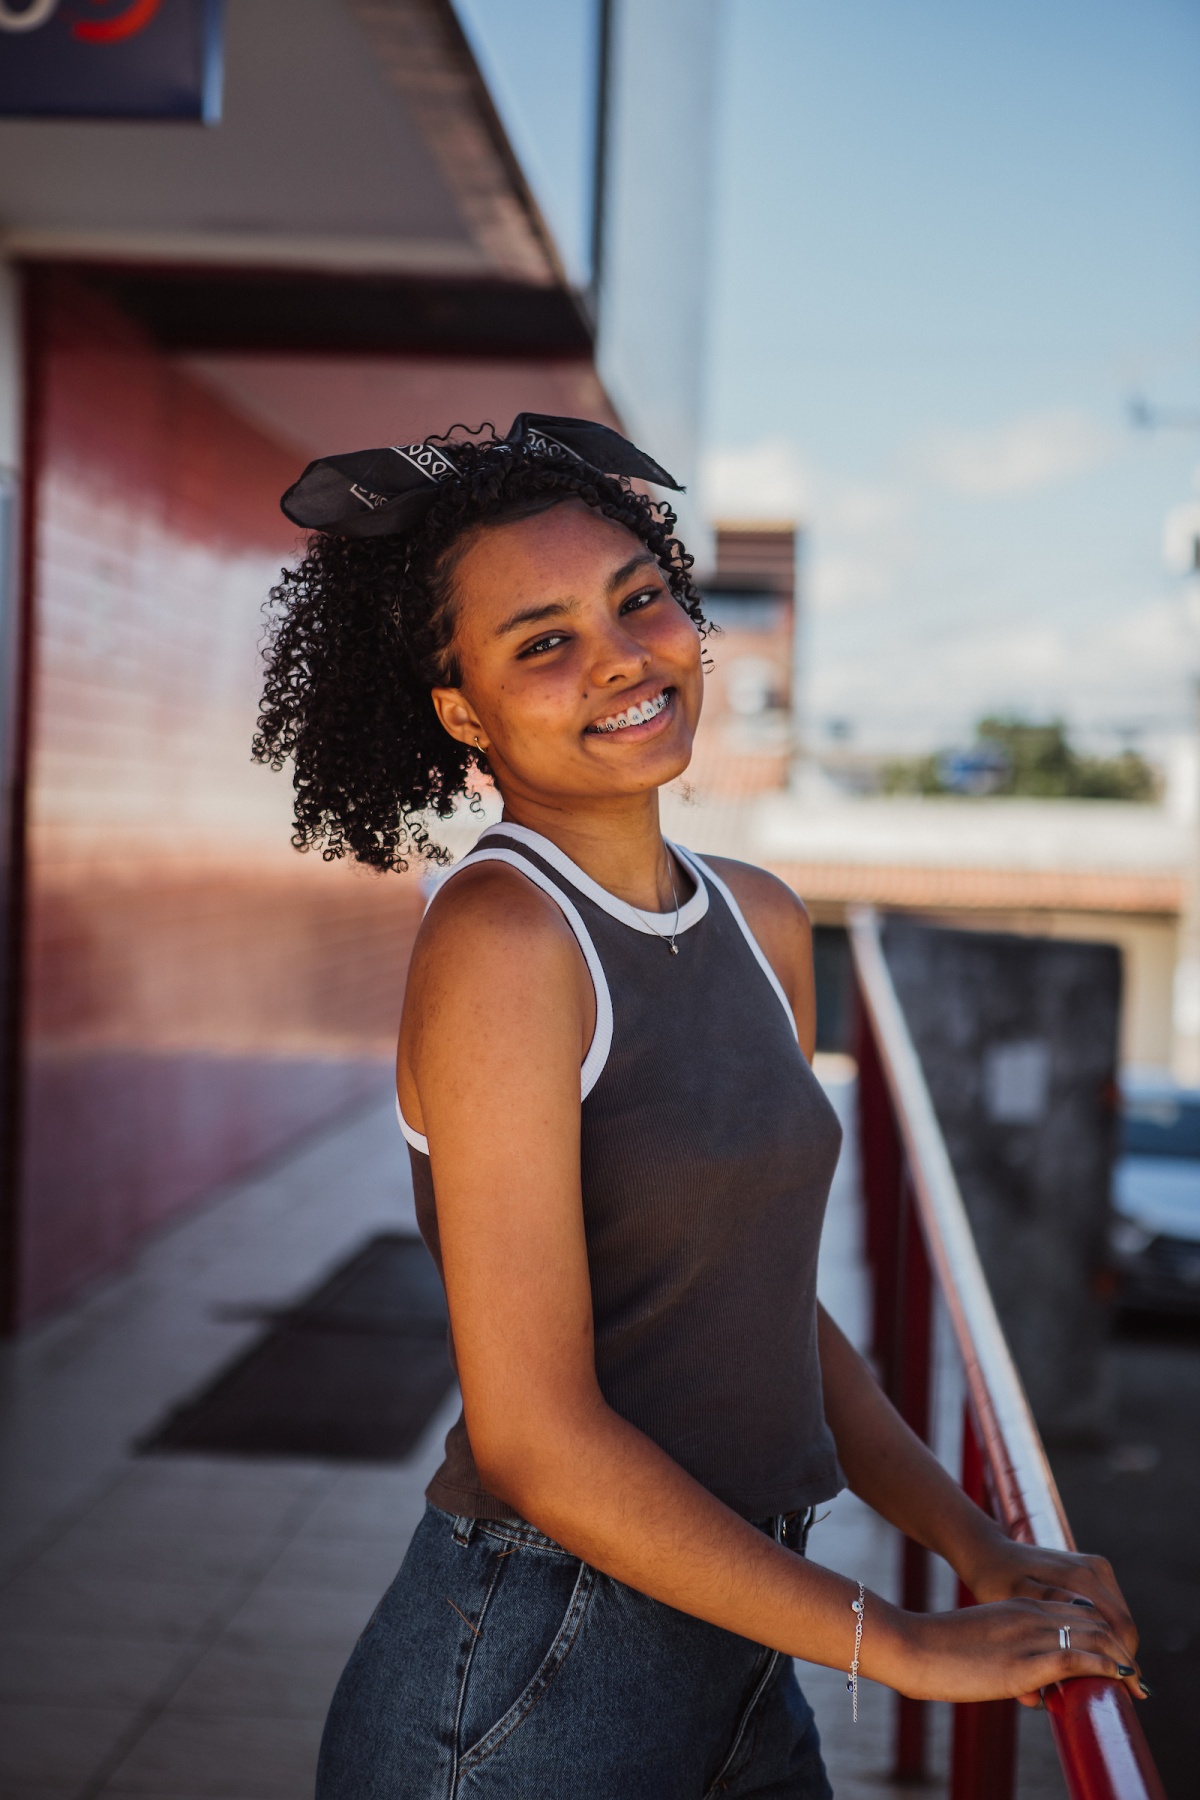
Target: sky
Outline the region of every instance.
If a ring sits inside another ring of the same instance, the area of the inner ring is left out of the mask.
[[[810,717],[817,732],[844,719],[862,745],[930,745],[968,738],[975,718],[995,708],[1065,716],[1084,737],[1154,741],[1188,724],[1188,671],[1200,665],[1200,636],[1189,620],[1189,584],[1163,555],[1168,519],[1195,502],[1200,430],[1134,431],[1125,412],[1132,393],[1200,414],[1200,6],[1168,0],[727,0],[716,150],[716,221],[705,435],[711,507],[718,512],[795,513],[804,521]]]
[[[864,748],[922,748],[964,740],[986,710],[1064,716],[1085,742],[1140,742],[1156,754],[1190,722],[1190,677],[1200,670],[1200,609],[1183,570],[1200,517],[1200,429],[1135,430],[1127,414],[1132,395],[1200,418],[1200,4],[1183,0],[721,0],[723,37],[712,131],[714,206],[703,448],[707,509],[715,516],[794,516],[802,522],[808,713],[817,738],[841,721]],[[592,123],[586,104],[596,0],[457,0],[540,194],[575,267],[586,256],[585,191]]]

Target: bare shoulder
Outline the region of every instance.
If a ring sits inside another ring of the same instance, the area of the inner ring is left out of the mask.
[[[760,929],[792,939],[801,954],[811,954],[811,926],[806,906],[794,890],[778,877],[765,869],[728,858],[708,856],[704,860],[729,887],[756,936]]]
[[[815,1032],[815,994],[812,931],[808,912],[802,900],[786,883],[768,871],[730,858],[707,856],[704,860],[733,893],[750,929],[790,1001],[804,1051],[811,1056]]]
[[[556,902],[517,871],[497,862],[484,862],[463,870],[436,893],[427,910],[414,943],[409,982],[419,986],[433,979],[438,985],[484,980],[488,993],[506,990],[515,982],[572,977],[581,958],[574,935]]]

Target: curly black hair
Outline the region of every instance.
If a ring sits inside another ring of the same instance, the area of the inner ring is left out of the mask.
[[[674,535],[675,514],[619,479],[524,446],[515,450],[482,431],[435,441],[453,442],[456,475],[445,480],[421,521],[400,535],[357,538],[315,533],[298,568],[283,570],[269,600],[265,686],[251,754],[278,771],[289,756],[294,763],[296,849],[320,846],[326,861],[348,855],[381,871],[405,871],[413,855],[444,864],[448,853],[429,836],[425,817],[448,818],[469,787],[473,771],[487,766],[479,752],[453,739],[440,725],[429,695],[434,685],[457,686],[462,676],[455,656],[454,550],[474,528],[524,518],[574,498],[629,529],[653,553],[677,602],[704,633],[708,629],[691,575],[692,558]]]

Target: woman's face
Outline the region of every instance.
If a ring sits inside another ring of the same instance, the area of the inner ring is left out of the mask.
[[[695,625],[673,597],[654,558],[636,535],[573,499],[522,521],[482,528],[471,536],[454,565],[455,649],[462,672],[461,687],[435,689],[432,696],[443,725],[458,740],[484,748],[494,777],[507,798],[584,799],[643,793],[676,777],[688,764],[702,699],[701,641]]]

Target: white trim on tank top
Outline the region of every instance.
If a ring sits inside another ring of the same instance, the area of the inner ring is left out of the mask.
[[[793,1034],[798,1038],[798,1030],[793,1010],[775,972],[754,935],[734,896],[726,884],[699,855],[672,846],[686,863],[694,869],[701,870],[721,894],[752,952],[784,1010]]]
[[[601,962],[582,918],[574,904],[543,872],[516,852],[496,846],[472,851],[450,870],[439,884],[438,892],[460,870],[485,861],[500,862],[514,868],[555,901],[576,938],[588,969],[596,999],[596,1020],[592,1039],[581,1067],[581,1099],[586,1099],[602,1072],[611,1048],[613,1032],[613,1012],[610,993]],[[422,1154],[429,1155],[427,1137],[413,1129],[404,1118],[397,1094],[396,1109],[401,1131],[409,1144]]]
[[[605,912],[643,934],[668,938],[689,929],[705,916],[710,904],[705,883],[693,868],[692,873],[696,876],[695,891],[679,909],[677,928],[674,907],[664,912],[646,911],[622,900],[601,886],[550,840],[528,828],[502,821],[485,829],[478,841],[482,843],[494,834],[508,836],[532,850]]]

